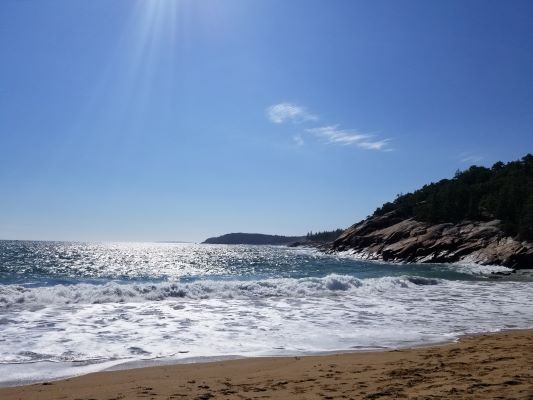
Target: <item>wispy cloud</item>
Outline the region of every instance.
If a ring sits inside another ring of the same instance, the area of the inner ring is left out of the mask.
[[[306,131],[318,137],[324,138],[329,143],[344,145],[354,145],[360,148],[371,150],[388,151],[392,150],[388,146],[390,139],[376,139],[375,135],[367,134],[352,130],[347,130],[339,129],[337,125],[333,125],[329,126],[307,129]]]
[[[355,131],[342,130],[338,129],[338,125],[332,125],[330,126],[326,126],[315,128],[307,129],[306,131],[319,137],[325,138],[328,142],[333,143],[337,143],[345,145],[353,144],[359,142],[363,140],[370,139],[371,135],[362,134]]]
[[[384,139],[372,141],[366,141],[359,143],[358,144],[358,148],[359,147],[370,150],[376,150],[389,152],[395,150],[389,147],[389,145],[390,139],[386,138],[388,139]]]
[[[301,135],[295,135],[294,137],[293,135],[293,140],[295,144],[295,145],[299,147],[304,145],[305,143],[305,142]]]
[[[354,146],[362,149],[388,152],[394,150],[389,146],[391,139],[386,138],[382,139],[373,134],[362,133],[356,130],[340,129],[338,125],[328,125],[305,129],[305,133],[323,139],[325,143],[348,146]],[[299,123],[309,121],[318,121],[319,119],[317,115],[310,113],[305,107],[292,103],[284,102],[270,106],[265,110],[268,118],[272,123],[279,124],[290,122]],[[303,146],[305,142],[303,136],[299,134],[292,137],[296,146]]]
[[[484,156],[477,154],[467,153],[463,153],[459,155],[460,161],[463,163],[476,163],[481,162],[484,158]]]
[[[318,120],[318,116],[315,115],[309,112],[303,107],[295,104],[289,103],[280,103],[271,106],[267,108],[267,115],[271,122],[278,124],[290,121],[295,122],[314,121]]]

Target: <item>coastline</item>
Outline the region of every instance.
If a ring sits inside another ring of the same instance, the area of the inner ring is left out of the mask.
[[[262,357],[189,364],[176,364],[142,368],[99,372],[68,379],[31,385],[0,388],[1,399],[123,399],[136,398],[165,399],[194,398],[199,399],[222,398],[228,399],[268,397],[281,399],[292,398],[326,398],[330,399],[353,398],[371,399],[405,397],[460,398],[494,398],[499,397],[524,399],[533,397],[533,330],[514,330],[466,336],[452,343],[416,347],[404,349],[292,357]]]

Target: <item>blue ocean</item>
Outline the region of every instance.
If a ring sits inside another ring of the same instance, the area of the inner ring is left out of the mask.
[[[506,268],[474,265],[409,265],[362,261],[349,254],[326,254],[310,249],[269,246],[237,246],[178,243],[103,243],[0,241],[0,386],[61,378],[105,369],[182,362],[197,362],[222,358],[311,354],[397,348],[451,341],[465,334],[533,327],[533,280],[530,271],[511,273]]]

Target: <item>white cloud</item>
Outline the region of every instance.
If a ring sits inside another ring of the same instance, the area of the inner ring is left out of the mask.
[[[393,150],[387,147],[389,142],[390,142],[390,139],[382,139],[384,140],[368,141],[358,143],[358,146],[362,148],[372,150],[393,151]]]
[[[304,107],[295,104],[289,103],[280,103],[271,106],[267,108],[267,115],[271,122],[278,124],[290,121],[295,122],[314,121],[319,120],[317,116],[308,112]]]
[[[369,135],[363,134],[353,131],[342,130],[338,129],[338,125],[333,125],[329,126],[323,126],[323,127],[307,129],[306,131],[320,137],[327,139],[331,143],[336,143],[346,145],[353,144],[372,137]]]
[[[343,130],[338,128],[338,125],[332,125],[330,126],[323,126],[323,127],[307,129],[306,131],[316,136],[324,138],[330,143],[345,145],[354,145],[360,148],[370,150],[391,151],[387,146],[390,139],[373,140],[376,136],[351,130]]]
[[[464,153],[460,155],[460,161],[464,163],[477,163],[483,160],[484,158],[483,156],[475,154]]]
[[[381,139],[372,134],[361,133],[355,130],[351,130],[339,129],[339,125],[330,125],[319,127],[305,129],[305,132],[323,139],[328,143],[347,146],[355,146],[362,149],[389,152],[395,150],[389,147],[390,139]],[[305,107],[292,103],[284,102],[270,106],[265,110],[268,118],[272,123],[279,124],[287,122],[299,123],[309,121],[318,121],[320,117],[307,111]],[[296,146],[303,146],[305,143],[303,135],[294,135],[292,138]]]
[[[305,142],[301,135],[295,135],[294,137],[293,135],[293,140],[296,146],[300,147],[304,145],[305,143]]]

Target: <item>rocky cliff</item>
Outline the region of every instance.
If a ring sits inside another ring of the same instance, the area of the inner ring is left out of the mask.
[[[514,239],[502,231],[499,220],[483,221],[464,221],[454,224],[450,223],[432,224],[398,216],[398,212],[392,211],[383,215],[370,217],[348,228],[331,245],[330,251],[336,252],[349,250],[362,258],[389,261],[423,263],[471,262],[486,265],[501,265],[516,269],[533,268],[533,243]]]

